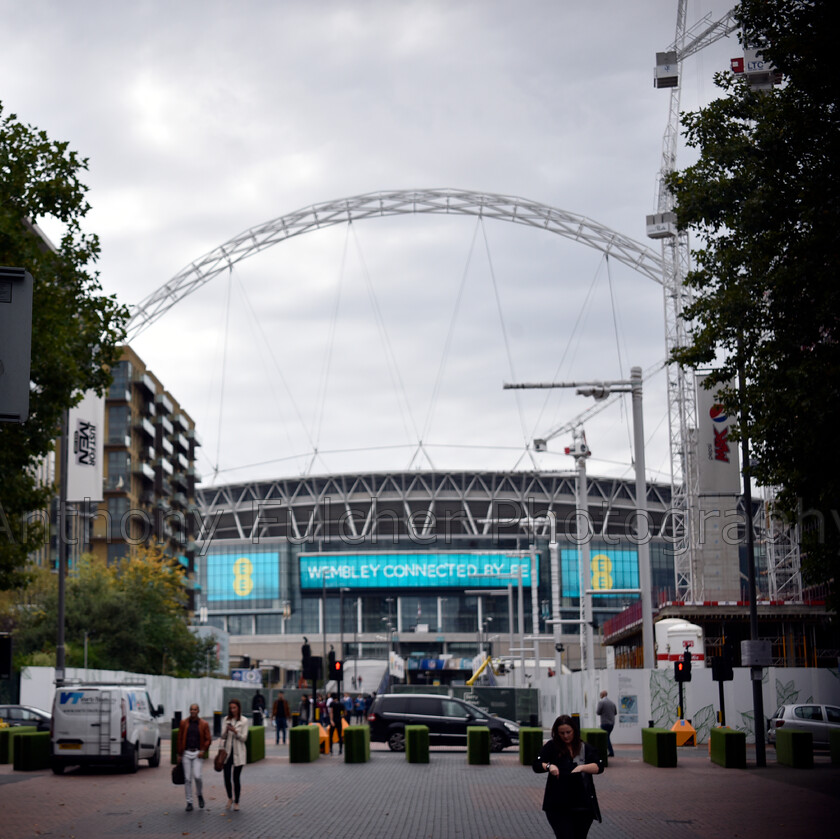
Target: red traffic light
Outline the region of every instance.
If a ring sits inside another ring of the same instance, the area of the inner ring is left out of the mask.
[[[343,662],[338,660],[333,663],[332,672],[333,675],[336,679],[341,680],[343,676]]]

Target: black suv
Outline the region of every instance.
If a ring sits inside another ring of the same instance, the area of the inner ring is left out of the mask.
[[[371,742],[387,742],[391,751],[405,751],[405,725],[423,725],[428,727],[430,745],[457,745],[466,746],[468,726],[485,726],[490,729],[490,743],[492,752],[499,752],[509,746],[519,744],[519,726],[515,723],[498,717],[490,716],[475,706],[458,699],[432,694],[384,694],[375,698],[368,715]]]

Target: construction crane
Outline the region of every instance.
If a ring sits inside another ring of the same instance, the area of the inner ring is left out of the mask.
[[[668,359],[674,350],[687,345],[687,327],[682,315],[692,301],[692,293],[683,283],[688,271],[690,254],[687,231],[677,229],[673,196],[667,187],[667,177],[676,170],[677,143],[679,128],[681,68],[685,59],[733,32],[737,26],[732,9],[717,21],[712,22],[709,14],[686,32],[686,0],[679,0],[675,38],[667,51],[658,53],[653,86],[670,90],[669,112],[662,145],[661,164],[657,181],[657,212],[647,217],[647,236],[661,241],[662,254],[666,349]],[[698,492],[697,469],[692,450],[692,434],[697,425],[695,393],[691,373],[675,363],[667,366],[667,394],[669,427],[676,597],[683,601],[702,600],[702,575],[694,573],[696,559],[692,512],[697,506]]]

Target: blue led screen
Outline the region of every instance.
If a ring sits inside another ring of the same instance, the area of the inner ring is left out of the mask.
[[[206,558],[206,579],[203,586],[209,601],[241,601],[245,602],[279,598],[279,556],[278,552],[260,553],[247,553],[208,554]]]
[[[518,586],[518,571],[521,566],[523,585],[531,586],[530,557],[513,557],[498,553],[405,553],[333,554],[300,554],[300,580],[302,589],[310,589],[346,587],[356,589],[379,588],[428,588],[445,587],[470,588],[505,587],[510,584]],[[539,559],[537,555],[536,562],[538,575]]]
[[[599,549],[590,546],[591,588],[602,589],[604,595],[609,595],[610,589],[639,588],[638,555],[636,550]],[[580,551],[576,549],[562,549],[561,557],[562,596],[578,597],[580,590]]]

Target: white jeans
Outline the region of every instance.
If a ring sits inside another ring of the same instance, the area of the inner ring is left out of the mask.
[[[198,750],[185,750],[182,755],[182,763],[184,771],[186,803],[192,803],[192,781],[195,781],[197,795],[202,796],[202,759]]]

